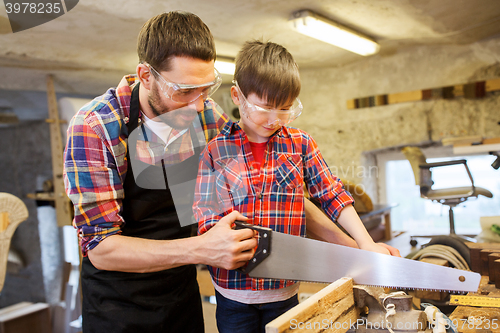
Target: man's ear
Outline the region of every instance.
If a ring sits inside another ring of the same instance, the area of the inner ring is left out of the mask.
[[[146,64],[142,63],[137,65],[136,72],[137,76],[140,81],[142,86],[148,90],[152,89],[151,88],[153,77],[149,67]]]
[[[238,88],[237,90],[236,86],[232,86],[231,89],[231,97],[234,103],[234,104],[239,106],[240,104],[238,92]]]

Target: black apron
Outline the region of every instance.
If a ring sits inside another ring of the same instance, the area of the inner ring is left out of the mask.
[[[203,316],[195,265],[188,265],[153,273],[132,273],[98,270],[93,266],[88,257],[84,257],[82,262],[83,326],[83,333],[96,332],[100,333],[117,332],[145,333],[168,332],[204,332]],[[166,240],[190,237],[192,232],[192,226],[181,227],[169,188],[164,166],[145,165],[147,172],[140,173],[136,183],[129,158],[135,158],[135,141],[131,142],[129,138],[127,157],[128,168],[124,184],[123,217],[126,222],[121,235],[150,239]],[[197,175],[199,158],[201,150],[195,143],[194,127],[190,127],[190,131],[195,149],[194,156],[169,168],[169,173],[174,172],[179,174],[179,179],[195,179]],[[139,83],[132,91],[130,110],[130,120],[127,126],[130,133],[139,126]],[[149,176],[156,180],[159,172],[164,182],[162,189],[154,189],[144,188],[137,185],[147,183]],[[185,204],[192,206],[194,191],[194,187],[190,192]]]

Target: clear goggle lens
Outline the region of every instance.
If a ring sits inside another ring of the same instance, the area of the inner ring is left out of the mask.
[[[236,81],[233,82],[238,90],[239,95],[243,101],[244,106],[242,107],[244,115],[251,119],[255,123],[259,125],[263,125],[272,127],[283,126],[291,122],[297,118],[301,114],[303,107],[299,99],[297,97],[290,108],[284,110],[270,109],[263,108],[254,104],[249,102],[241,91]]]
[[[215,80],[204,84],[196,85],[179,84],[170,82],[168,81],[162,76],[153,67],[149,65],[149,67],[159,81],[160,88],[166,97],[171,99],[172,101],[180,103],[190,103],[200,98],[200,97],[204,100],[211,96],[220,86],[222,82],[222,78],[219,72],[214,67],[214,72]]]

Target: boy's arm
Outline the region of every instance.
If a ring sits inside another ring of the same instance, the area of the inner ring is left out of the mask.
[[[315,239],[349,247],[358,248],[356,241],[346,234],[339,228],[317,207],[309,200],[305,199],[306,226],[308,235],[312,236]],[[399,250],[391,246],[384,243],[376,243],[379,245],[386,248],[390,253],[391,255],[401,257]]]
[[[338,221],[355,240],[358,245],[360,249],[386,254],[390,254],[390,251],[385,247],[375,243],[364,226],[353,206],[350,204],[342,209],[338,218]]]
[[[386,254],[390,254],[390,251],[383,246],[376,244],[368,233],[352,205],[353,199],[351,195],[346,191],[338,178],[332,174],[322,156],[314,139],[306,134],[306,153],[304,157],[305,169],[305,180],[311,196],[320,200],[323,209],[328,216],[334,221],[338,221],[354,239],[360,248],[363,249]]]
[[[313,203],[307,199],[304,199],[306,219],[306,225],[307,233],[317,239],[335,244],[358,248],[358,246],[356,242],[339,228],[317,207]]]

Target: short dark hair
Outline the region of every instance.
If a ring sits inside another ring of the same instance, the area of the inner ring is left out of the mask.
[[[148,20],[143,26],[138,37],[137,50],[140,62],[147,62],[159,71],[166,71],[170,70],[170,59],[174,56],[184,56],[208,61],[215,60],[216,56],[216,51],[213,37],[209,29],[201,19],[194,14],[187,12],[174,11],[158,15]]]
[[[249,93],[254,93],[260,98],[266,99],[269,104],[277,107],[293,100],[298,97],[301,88],[300,77],[298,67],[292,56],[285,47],[275,43],[254,40],[252,41],[247,41],[239,52],[236,58],[236,65],[234,78],[237,82],[243,94],[248,97]]]

